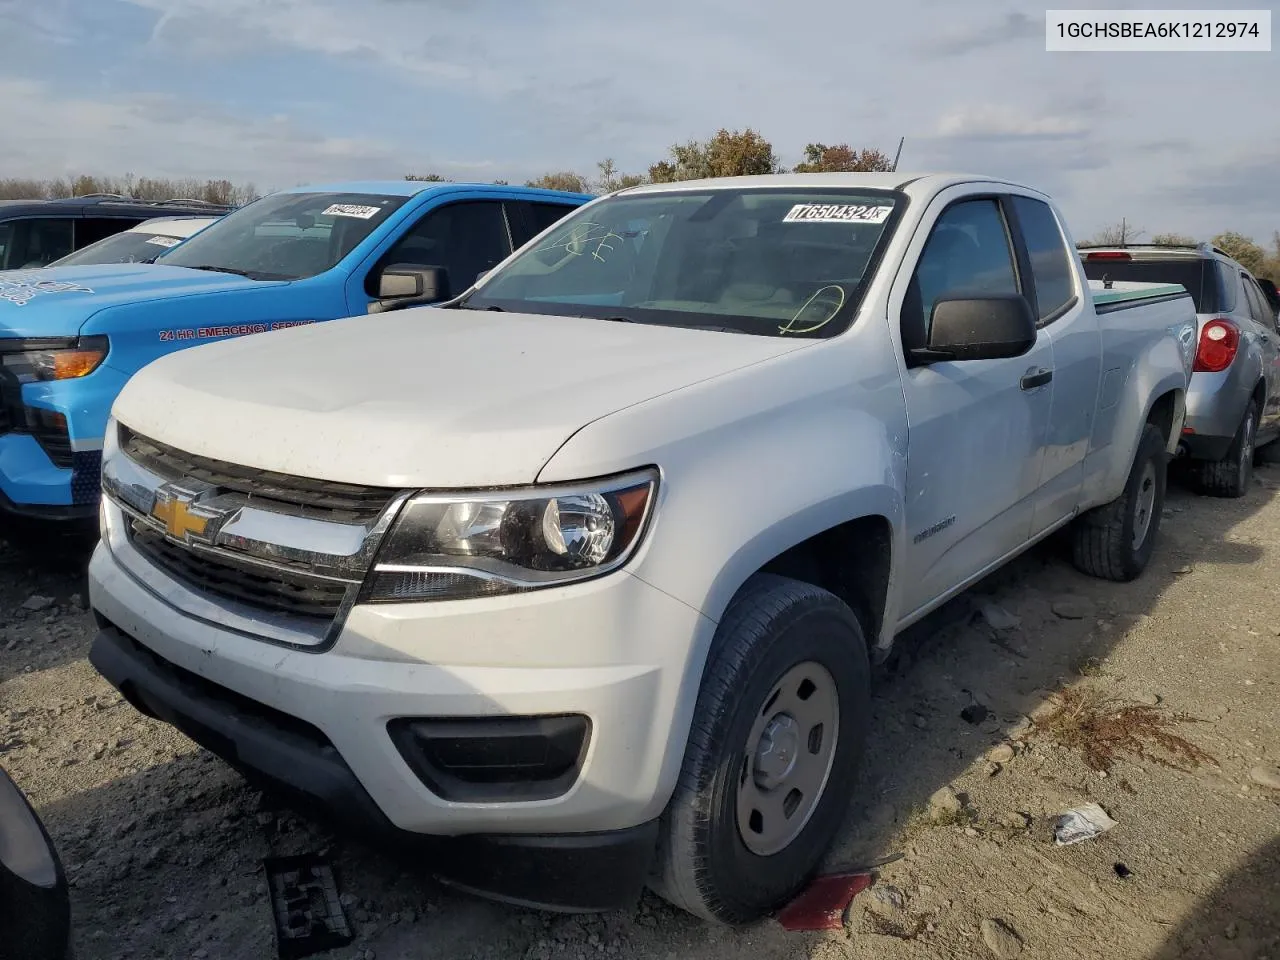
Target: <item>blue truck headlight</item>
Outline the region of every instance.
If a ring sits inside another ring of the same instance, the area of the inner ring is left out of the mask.
[[[587,483],[460,494],[420,494],[407,500],[387,536],[367,580],[362,600],[366,602],[406,602],[471,598],[521,592],[592,578],[620,567],[633,554],[644,533],[658,484],[658,471],[650,469]]]
[[[0,368],[21,383],[75,379],[87,376],[99,367],[106,357],[109,350],[108,338],[104,336],[91,336],[79,338],[29,339],[0,340]]]

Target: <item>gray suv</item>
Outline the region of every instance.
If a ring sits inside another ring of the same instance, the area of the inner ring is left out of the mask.
[[[1204,492],[1223,497],[1241,497],[1249,489],[1256,448],[1280,438],[1280,335],[1275,304],[1249,272],[1219,248],[1206,244],[1194,246],[1135,245],[1080,248],[1086,274],[1090,280],[1179,283],[1191,293],[1198,313],[1198,344],[1193,373],[1186,398],[1187,412],[1180,450],[1190,459],[1193,474]]]

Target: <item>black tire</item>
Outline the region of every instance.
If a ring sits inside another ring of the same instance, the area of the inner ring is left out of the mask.
[[[1238,498],[1244,496],[1250,488],[1254,465],[1254,445],[1259,414],[1256,399],[1250,399],[1233,441],[1222,461],[1204,462],[1197,464],[1199,489],[1209,495],[1226,498]]]
[[[870,714],[870,672],[866,640],[856,615],[838,597],[815,586],[779,576],[760,574],[748,581],[730,604],[719,627],[703,677],[679,781],[662,819],[652,889],[672,904],[706,920],[733,925],[759,920],[791,900],[814,876],[847,811],[863,753]],[[837,735],[825,781],[803,827],[785,847],[764,857],[749,850],[738,827],[738,786],[747,780],[753,728],[773,703],[771,692],[795,666],[810,663],[821,665],[834,685]]]
[[[1074,565],[1082,572],[1101,579],[1123,582],[1135,579],[1147,566],[1156,540],[1162,514],[1167,482],[1167,459],[1164,435],[1157,426],[1147,423],[1142,433],[1124,492],[1116,500],[1093,509],[1076,520],[1072,527]],[[1135,542],[1141,520],[1140,508],[1146,504],[1147,518],[1139,540]],[[1150,501],[1144,496],[1148,483],[1152,484]]]

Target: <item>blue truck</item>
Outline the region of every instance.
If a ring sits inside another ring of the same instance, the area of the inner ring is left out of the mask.
[[[377,312],[393,304],[441,302],[468,289],[478,277],[591,196],[503,185],[392,181],[302,187],[269,195],[238,209],[162,255],[153,264],[111,264],[0,271],[0,512],[42,520],[93,517],[98,505],[102,437],[113,400],[131,375],[161,355],[202,343]]]

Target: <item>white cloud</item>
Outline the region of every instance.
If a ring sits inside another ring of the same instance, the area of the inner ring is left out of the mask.
[[[839,0],[795,0],[784,9],[734,0],[649,0],[642,8],[564,0],[0,0],[0,73],[15,78],[0,88],[0,121],[8,134],[0,175],[62,173],[65,169],[222,177],[285,186],[304,180],[435,171],[452,177],[519,181],[549,169],[589,170],[608,155],[625,171],[643,170],[675,143],[749,125],[770,138],[784,162],[796,162],[805,144],[818,141],[892,150],[905,134],[902,168],[960,169],[1023,179],[1058,195],[1082,236],[1123,214],[1154,229],[1219,230],[1225,224],[1265,238],[1279,225],[1267,159],[1274,64],[1267,56],[1046,54],[1041,12],[1021,12],[1007,0],[905,0],[876,6]],[[1194,120],[1210,116],[1245,160],[1233,165],[1219,138],[1204,138]],[[1205,82],[1187,85],[1186,76],[1203,66]],[[19,93],[13,82],[44,81]]]
[[[286,118],[256,119],[237,117],[215,106],[188,103],[160,93],[95,99],[59,97],[41,82],[0,77],[0,128],[7,132],[3,173],[10,176],[53,177],[86,172],[116,174],[132,171],[142,175],[178,177],[223,177],[236,181],[255,181],[261,186],[283,187],[325,179],[397,177],[406,172],[403,159],[391,143],[318,135],[299,128]]]
[[[959,107],[942,116],[936,128],[937,136],[949,138],[1066,138],[1079,136],[1087,132],[1089,126],[1077,118],[1068,115],[1036,114],[1009,106],[988,103]]]

